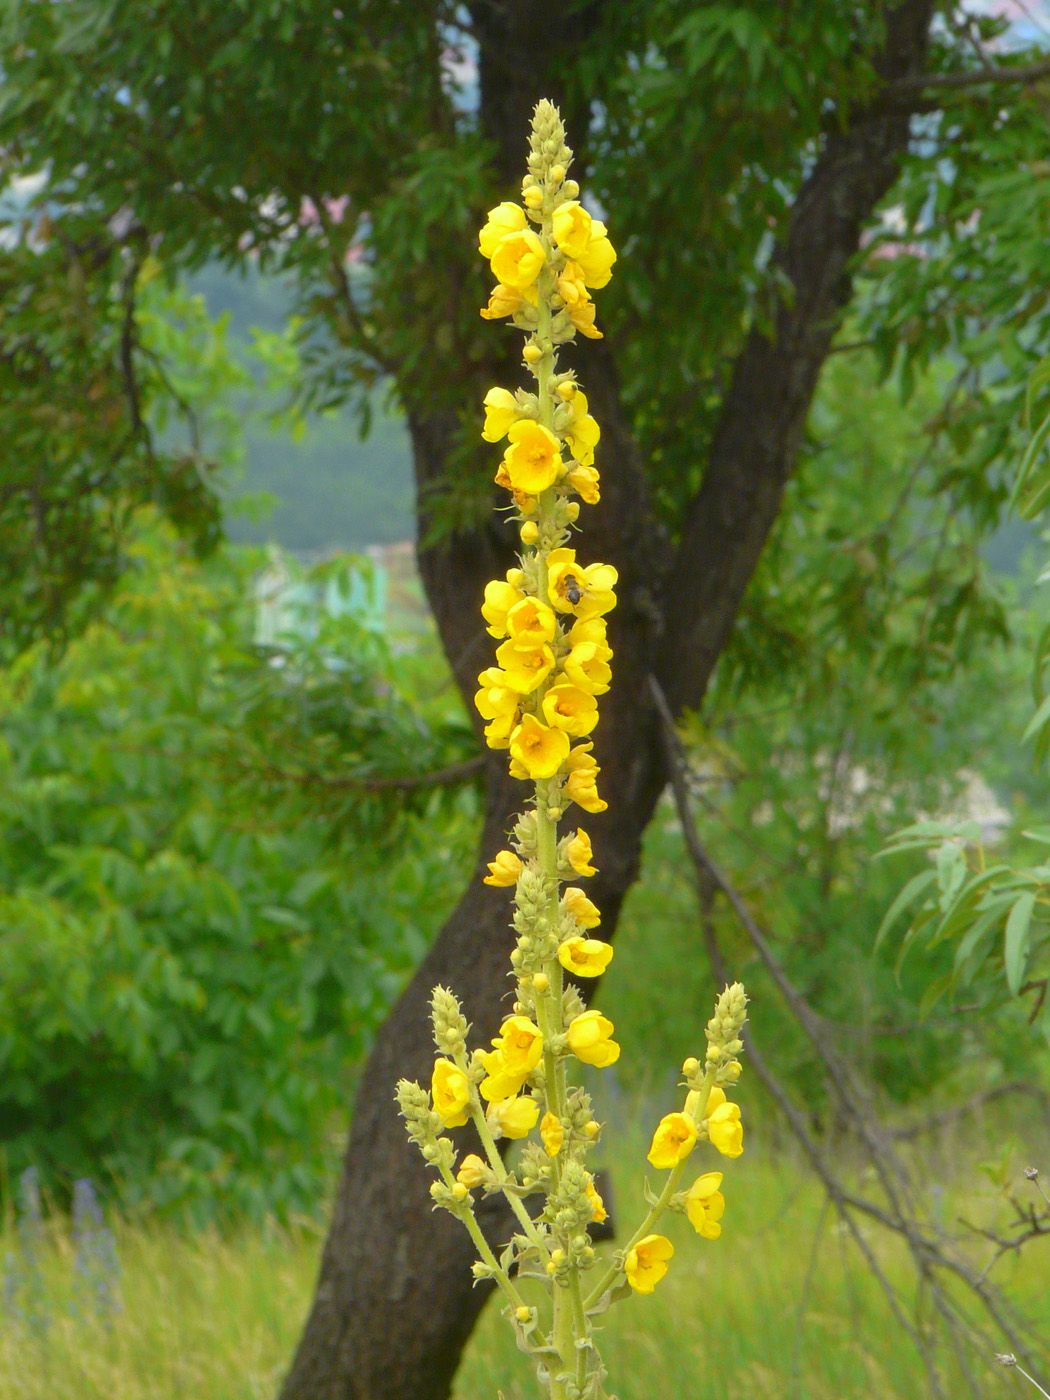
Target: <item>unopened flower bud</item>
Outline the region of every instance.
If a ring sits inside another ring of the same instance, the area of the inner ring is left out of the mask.
[[[551,167],[548,175],[549,183],[554,187],[560,185],[565,178],[566,170],[561,164],[556,164]]]
[[[578,183],[574,180],[568,180],[564,182],[563,190],[564,194],[570,199],[574,199],[578,197],[580,190]]]
[[[542,972],[534,974],[533,981],[533,986],[536,992],[543,994],[548,990],[550,985],[548,975]]]
[[[539,346],[534,343],[530,342],[523,348],[523,359],[530,365],[538,362],[542,358],[543,353]]]
[[[453,1197],[457,1200],[461,1201],[466,1199],[469,1194],[468,1188],[463,1182],[457,1181],[451,1189]]]
[[[580,512],[580,504],[575,501],[565,502],[564,511],[565,520],[572,523],[578,519]]]
[[[537,525],[534,521],[528,520],[521,525],[520,530],[520,536],[522,543],[528,546],[534,545],[538,542],[540,533]]]
[[[542,207],[544,196],[543,191],[537,187],[533,187],[524,192],[523,201],[528,208],[536,210]]]
[[[515,1309],[515,1316],[518,1321],[522,1323],[528,1322],[532,1315],[532,1311],[529,1307],[522,1305]]]
[[[699,1068],[699,1060],[695,1057],[689,1057],[683,1062],[682,1069],[683,1075],[688,1076],[698,1073]]]

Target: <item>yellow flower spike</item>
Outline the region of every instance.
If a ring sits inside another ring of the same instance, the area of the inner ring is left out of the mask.
[[[521,873],[523,867],[520,858],[514,853],[508,850],[501,850],[488,865],[490,874],[484,878],[483,883],[499,887],[509,887],[515,885]]]
[[[559,441],[549,429],[529,419],[520,419],[510,427],[508,434],[511,444],[504,457],[504,464],[513,489],[536,496],[546,490],[564,473]]]
[[[586,1196],[592,1207],[591,1222],[598,1223],[604,1222],[609,1216],[601,1196],[594,1185],[593,1177],[589,1177],[585,1188]]]
[[[570,1024],[566,1033],[570,1050],[580,1061],[602,1068],[615,1063],[620,1054],[620,1046],[610,1038],[614,1031],[613,1023],[596,1010],[592,1009],[576,1017]]]
[[[550,607],[538,599],[527,596],[507,613],[507,626],[510,636],[518,645],[527,644],[531,647],[538,647],[553,640],[557,629],[556,616]]]
[[[723,1178],[721,1173],[714,1172],[704,1174],[696,1179],[686,1194],[685,1204],[687,1217],[698,1234],[705,1238],[718,1239],[722,1228],[719,1222],[724,1214],[725,1200],[719,1188]]]
[[[589,835],[581,828],[576,831],[565,847],[565,855],[570,865],[577,874],[584,877],[589,877],[597,874],[597,869],[591,863],[593,859],[593,850]]]
[[[544,715],[550,725],[574,737],[582,737],[592,732],[598,721],[597,703],[593,694],[570,684],[559,682],[550,688],[543,697],[542,706]]]
[[[510,609],[523,599],[524,595],[519,589],[508,583],[496,580],[486,584],[482,609],[482,615],[488,624],[487,629],[490,635],[499,639],[508,635],[507,619]]]
[[[497,649],[496,656],[503,671],[507,687],[523,695],[529,694],[544,682],[554,667],[555,659],[551,648],[546,645],[535,646],[519,644],[515,639],[507,641]]]
[[[483,1184],[490,1171],[485,1162],[475,1154],[468,1154],[462,1161],[456,1174],[456,1180],[470,1189],[474,1189]]]
[[[665,1115],[661,1120],[655,1132],[647,1160],[657,1169],[669,1169],[681,1162],[692,1152],[697,1140],[697,1126],[689,1115],[679,1112]]]
[[[573,201],[562,205],[553,215],[552,224],[554,240],[558,247],[569,259],[576,260],[588,247],[591,241],[592,217],[578,202]]]
[[[596,696],[608,692],[612,673],[607,661],[599,652],[608,648],[600,648],[596,643],[582,642],[573,648],[565,658],[563,664],[565,674],[568,680],[579,689]]]
[[[482,439],[493,444],[506,436],[510,428],[521,416],[515,397],[507,390],[497,387],[489,390],[483,401],[485,409],[485,422],[482,432]]]
[[[486,1120],[493,1132],[509,1139],[525,1138],[536,1123],[539,1113],[539,1103],[531,1096],[517,1096],[490,1103],[486,1116]]]
[[[521,765],[532,779],[550,778],[560,769],[568,756],[569,748],[568,735],[561,730],[542,725],[531,714],[524,714],[520,724],[511,735],[509,747],[511,756]]]
[[[548,1110],[544,1115],[540,1123],[540,1134],[547,1156],[552,1159],[558,1155],[564,1140],[564,1128],[560,1119]]]
[[[584,977],[596,977],[602,975],[612,960],[614,950],[611,945],[596,939],[587,939],[577,936],[567,940],[558,948],[558,960],[564,968],[575,976]]]
[[[587,504],[594,505],[600,501],[600,479],[598,471],[592,465],[578,465],[569,471],[564,480],[564,484]]]
[[[743,1149],[743,1131],[740,1106],[727,1101],[723,1090],[717,1085],[711,1089],[707,1105],[706,1129],[711,1142],[721,1154],[731,1158],[741,1156]]]
[[[600,912],[596,905],[586,896],[583,890],[576,887],[567,887],[562,894],[561,907],[571,914],[576,923],[588,929],[597,927],[600,923]]]
[[[528,228],[500,238],[490,259],[490,266],[499,284],[524,291],[535,283],[545,264],[546,258],[543,247],[537,235]],[[585,280],[588,275],[584,267]]]
[[[470,1091],[468,1078],[453,1062],[443,1058],[436,1059],[432,1077],[432,1091],[434,1108],[446,1127],[459,1127],[467,1122],[470,1110]]]
[[[500,241],[506,236],[527,229],[527,220],[524,210],[510,202],[504,202],[489,211],[486,222],[479,233],[479,251],[485,259],[491,259]]]
[[[652,1294],[657,1283],[667,1274],[669,1260],[673,1257],[674,1247],[666,1237],[651,1233],[638,1242],[627,1254],[624,1266],[627,1281],[634,1290],[641,1294]]]

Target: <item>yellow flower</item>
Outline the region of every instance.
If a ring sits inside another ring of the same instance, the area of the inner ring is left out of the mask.
[[[585,928],[594,928],[600,924],[600,912],[595,904],[577,887],[567,887],[563,893],[561,901],[562,907],[571,914],[577,923]]]
[[[541,724],[530,714],[524,714],[520,725],[512,733],[509,746],[511,755],[524,767],[531,779],[551,778],[561,767],[569,753],[569,738],[562,730],[550,728]]]
[[[457,1127],[466,1123],[469,1116],[470,1095],[469,1082],[465,1073],[452,1062],[442,1057],[436,1060],[432,1076],[432,1091],[434,1108],[446,1127]]]
[[[612,673],[607,661],[601,656],[598,644],[591,642],[582,642],[571,649],[564,661],[564,672],[569,681],[579,689],[594,695],[599,695],[608,692]]]
[[[612,959],[613,949],[608,943],[595,939],[587,939],[578,936],[566,940],[559,948],[557,957],[563,967],[576,976],[595,977],[602,975]]]
[[[706,1238],[717,1239],[721,1233],[720,1220],[724,1214],[725,1204],[724,1197],[718,1189],[723,1178],[721,1173],[714,1172],[704,1174],[696,1179],[686,1195],[686,1214],[697,1233]]]
[[[595,1010],[589,1010],[573,1019],[566,1031],[570,1051],[581,1061],[599,1067],[607,1067],[619,1058],[620,1046],[611,1039],[614,1029],[612,1022]]]
[[[574,257],[579,266],[586,286],[597,289],[604,287],[612,278],[611,268],[618,258],[608,238],[605,224],[593,219],[590,226],[590,237],[585,248]]]
[[[560,206],[553,215],[553,238],[560,250],[566,254],[567,258],[575,260],[586,250],[591,240],[592,220],[591,215],[577,202],[573,201]]]
[[[557,611],[572,614],[585,619],[601,615],[612,610],[616,604],[614,589],[618,576],[613,566],[597,563],[582,568],[576,561],[575,551],[568,548],[559,548],[551,551],[548,557],[548,597]]]
[[[582,466],[590,465],[594,458],[594,448],[600,439],[600,427],[596,420],[589,415],[586,397],[581,391],[574,396],[573,405],[576,414],[564,432],[573,455]]]
[[[480,1086],[480,1094],[492,1103],[516,1095],[542,1056],[543,1036],[536,1025],[523,1016],[512,1016],[504,1023],[499,1037],[492,1039],[493,1051],[484,1053],[481,1059],[488,1074]]]
[[[551,725],[575,737],[585,736],[594,729],[598,721],[597,705],[593,694],[570,684],[559,682],[550,688],[543,697],[542,706],[545,717]]]
[[[591,465],[585,465],[581,464],[571,469],[565,477],[565,485],[579,496],[585,503],[593,505],[598,503],[600,499],[600,479],[598,471]]]
[[[625,1261],[625,1272],[628,1283],[640,1294],[652,1294],[656,1285],[668,1272],[668,1262],[674,1254],[674,1247],[667,1238],[656,1234],[649,1234],[628,1251]]]
[[[514,606],[507,615],[507,627],[511,637],[518,645],[526,644],[531,647],[537,647],[551,641],[554,637],[556,629],[556,617],[551,608],[536,598],[526,597]]]
[[[540,1134],[548,1157],[554,1158],[560,1150],[564,1139],[564,1128],[560,1119],[551,1112],[547,1110],[540,1124]]]
[[[514,711],[509,713],[496,716],[484,728],[484,734],[487,746],[496,750],[509,748],[512,735],[518,724],[518,714]]]
[[[608,1216],[604,1203],[593,1182],[593,1178],[589,1177],[585,1189],[585,1193],[592,1207],[592,1221],[596,1223],[604,1222]]]
[[[490,1128],[507,1139],[518,1139],[526,1137],[536,1122],[539,1112],[539,1103],[530,1096],[517,1096],[490,1103],[486,1116]]]
[[[593,813],[599,813],[607,809],[608,804],[599,797],[596,786],[596,776],[600,769],[590,753],[593,744],[589,743],[572,748],[566,760],[567,774],[565,789],[567,797],[586,811]]]
[[[593,850],[589,835],[582,829],[578,829],[568,842],[565,848],[565,855],[570,865],[577,874],[584,877],[590,877],[597,873],[596,869],[591,863],[593,856]]]
[[[732,1158],[738,1157],[743,1152],[743,1129],[740,1121],[741,1113],[739,1105],[727,1101],[723,1090],[717,1085],[711,1089],[707,1105],[707,1114],[706,1125],[710,1141],[722,1155]]]
[[[507,617],[510,609],[524,597],[521,591],[510,584],[499,580],[494,580],[486,584],[482,609],[482,615],[488,624],[487,631],[491,635],[498,638],[507,636]]]
[[[509,234],[500,239],[490,259],[490,265],[495,276],[502,285],[524,291],[535,282],[545,263],[545,253],[538,237],[530,228]],[[585,280],[588,275],[584,266]],[[605,285],[592,282],[591,285]]]
[[[514,716],[520,701],[520,693],[505,684],[505,673],[498,668],[492,667],[479,675],[478,680],[480,688],[475,695],[475,705],[483,719],[490,720],[509,715]]]
[[[475,1154],[468,1154],[462,1161],[456,1174],[456,1180],[470,1189],[480,1186],[484,1181],[490,1170],[482,1159]]]
[[[558,276],[557,289],[559,294],[569,308],[589,302],[590,298],[584,283],[582,271],[576,262],[569,260]]]
[[[486,307],[479,310],[482,318],[491,320],[514,315],[521,307],[523,303],[523,294],[519,289],[508,287],[498,284],[491,292]]]
[[[492,862],[488,862],[489,875],[484,878],[483,883],[499,887],[515,885],[522,871],[522,862],[516,854],[508,850],[499,851]]]
[[[496,657],[503,671],[506,685],[520,694],[528,694],[541,685],[554,667],[554,655],[549,646],[543,645],[536,647],[520,644],[512,639],[503,643],[496,651]]]
[[[598,330],[595,324],[596,310],[593,302],[589,301],[579,301],[567,307],[573,327],[587,338],[603,338],[603,333]]]
[[[692,1118],[684,1113],[678,1112],[666,1115],[662,1118],[656,1130],[648,1156],[648,1162],[660,1169],[668,1169],[683,1161],[693,1149],[697,1140],[697,1128]]]
[[[572,647],[584,644],[593,644],[597,649],[597,654],[604,660],[611,660],[613,653],[607,642],[607,625],[604,617],[595,616],[576,620],[569,632],[568,638]]]
[[[486,413],[482,437],[486,441],[495,443],[506,436],[510,428],[521,415],[514,395],[504,389],[497,387],[489,390],[483,401]]]
[[[558,439],[547,428],[529,419],[520,419],[509,428],[508,436],[512,445],[507,451],[504,460],[508,476],[514,488],[532,495],[537,495],[552,486],[562,473],[562,461]]]
[[[479,251],[484,258],[491,259],[500,240],[510,234],[523,230],[528,226],[524,210],[510,202],[504,202],[488,212],[486,223],[479,232]]]

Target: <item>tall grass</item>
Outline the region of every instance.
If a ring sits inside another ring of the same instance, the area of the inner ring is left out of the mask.
[[[872,1400],[927,1400],[923,1368],[853,1246],[823,1206],[821,1191],[792,1155],[765,1148],[723,1165],[728,1206],[720,1241],[701,1240],[676,1217],[668,1228],[677,1249],[670,1273],[650,1298],[631,1298],[609,1313],[601,1344],[619,1400]],[[314,1223],[187,1234],[170,1225],[112,1222],[119,1272],[99,1291],[97,1261],[85,1273],[83,1247],[65,1221],[47,1217],[31,1233],[10,1221],[2,1245],[6,1258],[0,1295],[0,1398],[15,1400],[272,1400],[299,1333],[314,1281],[321,1231]],[[539,1391],[494,1302],[473,1336],[455,1387],[455,1400],[531,1400]],[[1004,1258],[994,1273],[1044,1337],[1050,1336],[1050,1242],[1034,1241],[1018,1259]],[[987,1224],[1003,1220],[1002,1193],[993,1181],[968,1171],[929,1188],[945,1219]],[[637,1136],[614,1179],[613,1203],[627,1228],[638,1203],[643,1148]],[[1015,1374],[978,1355],[971,1361],[989,1397],[1035,1395]],[[913,1298],[912,1272],[903,1252],[873,1227],[869,1241],[908,1303]],[[991,1246],[975,1238],[975,1259],[987,1258]],[[949,1372],[947,1394],[963,1393]],[[1019,1174],[1020,1158],[1003,1179]]]

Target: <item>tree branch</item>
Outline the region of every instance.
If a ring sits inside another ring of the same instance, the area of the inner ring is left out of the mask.
[[[986,84],[1013,83],[1028,85],[1050,77],[1050,58],[1036,63],[1014,67],[993,67],[954,73],[929,74],[899,79],[888,83],[883,90],[883,96],[904,98],[914,94],[920,94],[930,89],[945,90],[958,90]]]

